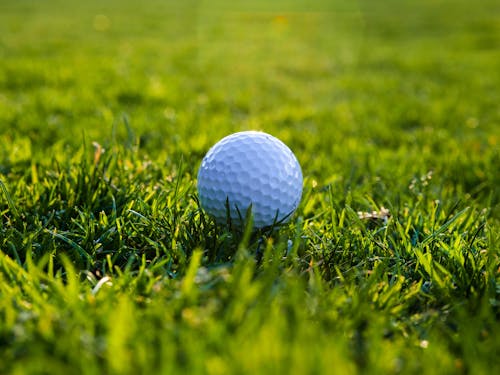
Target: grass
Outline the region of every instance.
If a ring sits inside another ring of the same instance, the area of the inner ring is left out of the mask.
[[[500,372],[499,356],[500,310],[499,153],[500,15],[497,1],[485,0],[480,7],[465,1],[352,2],[254,1],[177,2],[149,0],[138,5],[127,1],[71,3],[53,0],[41,3],[24,0],[0,3],[0,373],[21,374],[56,373],[253,373],[488,374]],[[305,175],[303,201],[290,223],[276,230],[219,227],[199,207],[195,188],[197,168],[206,150],[225,134],[246,129],[262,129],[282,139],[297,155]],[[357,213],[383,212],[384,207],[391,213],[387,220],[367,219]]]

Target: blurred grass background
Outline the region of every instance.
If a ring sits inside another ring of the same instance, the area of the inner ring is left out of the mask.
[[[464,1],[383,2],[305,1],[211,1],[149,1],[140,5],[130,2],[107,1],[103,2],[27,1],[2,1],[0,16],[0,116],[2,143],[16,147],[3,149],[2,160],[29,161],[33,153],[65,154],[65,146],[78,147],[84,138],[103,143],[114,137],[123,140],[128,136],[122,117],[127,116],[133,130],[140,136],[141,148],[157,158],[178,157],[177,152],[197,160],[212,143],[227,133],[250,128],[266,130],[296,145],[308,172],[318,178],[326,172],[335,173],[334,164],[345,162],[348,154],[354,158],[387,152],[388,161],[404,163],[407,154],[418,154],[431,165],[439,154],[443,163],[450,157],[455,162],[442,166],[455,176],[461,169],[460,155],[490,155],[491,149],[498,149],[498,96],[499,34],[497,2],[485,0],[479,8]]]

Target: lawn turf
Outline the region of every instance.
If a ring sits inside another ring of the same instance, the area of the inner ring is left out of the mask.
[[[491,0],[473,4],[468,1],[302,1],[161,1],[157,0],[88,2],[3,0],[0,9],[0,373],[24,374],[171,373],[258,373],[481,374],[500,373],[500,270],[499,251],[500,5]],[[232,132],[250,129],[264,130],[280,138],[296,152],[305,176],[303,201],[290,223],[277,230],[252,231],[218,226],[200,210],[196,194],[196,172],[203,155],[214,142]],[[358,212],[380,211],[384,207],[391,211],[388,220],[362,220]]]

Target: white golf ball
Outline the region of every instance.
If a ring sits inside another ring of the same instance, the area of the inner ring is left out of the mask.
[[[245,131],[232,134],[222,139],[211,148],[203,159],[198,174],[197,188],[202,208],[215,218],[217,222],[226,223],[228,212],[232,222],[238,224],[245,218],[248,209],[251,205],[255,228],[260,228],[272,225],[276,222],[287,222],[301,201],[303,180],[301,168],[293,152],[280,140],[266,133],[254,131]]]

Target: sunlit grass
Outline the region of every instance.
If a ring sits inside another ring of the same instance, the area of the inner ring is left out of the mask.
[[[183,5],[152,0],[139,4],[114,1],[85,3],[5,1],[0,4],[0,315],[0,373],[211,373],[416,373],[498,373],[499,293],[499,91],[499,5],[489,0],[478,6],[467,2],[317,1],[187,2]],[[290,222],[277,230],[219,226],[198,207],[195,175],[203,155],[213,143],[231,132],[250,129],[264,130],[285,141],[296,154],[305,176],[303,200]]]

